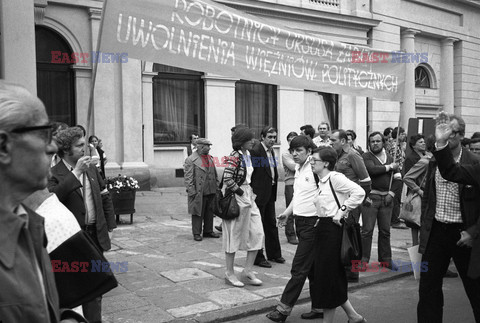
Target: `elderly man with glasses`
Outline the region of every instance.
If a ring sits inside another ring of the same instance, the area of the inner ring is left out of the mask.
[[[37,322],[41,323],[62,322],[85,322],[82,317],[70,310],[60,311],[58,295],[50,261],[46,248],[46,240],[44,228],[44,219],[36,213],[21,204],[24,199],[36,191],[47,187],[51,159],[57,149],[52,140],[52,128],[48,123],[48,118],[42,102],[23,88],[0,80],[0,243],[1,247],[0,252],[0,319],[4,322]]]

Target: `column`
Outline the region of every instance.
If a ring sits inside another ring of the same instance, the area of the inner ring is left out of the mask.
[[[443,106],[444,111],[453,115],[454,111],[454,50],[453,43],[459,39],[447,37],[441,41],[441,69],[440,73],[441,77],[440,86],[440,102]]]
[[[36,77],[35,35],[34,14],[34,1],[0,1],[0,78],[23,86],[35,96],[37,92]],[[40,13],[44,13],[44,7],[38,9]]]
[[[306,124],[305,121],[305,94],[303,89],[292,88],[283,86],[278,86],[277,88],[278,132],[278,141],[281,141],[280,154],[288,150],[288,143],[286,137],[289,132],[294,131],[300,134],[300,127]],[[317,125],[313,123],[311,126],[316,127]]]
[[[413,118],[416,116],[415,105],[415,63],[407,63],[405,71],[405,82],[404,97],[400,107],[400,126],[407,130],[408,127],[408,122],[409,118]],[[415,53],[415,34],[419,33],[419,30],[408,29],[401,32],[401,49],[408,53]]]
[[[213,156],[217,157],[228,156],[232,150],[231,133],[230,129],[236,124],[235,117],[235,83],[238,79],[236,78],[220,76],[206,73],[204,77],[205,83],[205,137],[209,139],[213,144],[210,153]]]

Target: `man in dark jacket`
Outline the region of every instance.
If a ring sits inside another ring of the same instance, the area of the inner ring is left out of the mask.
[[[59,149],[58,154],[63,160],[51,169],[52,176],[48,183],[49,190],[57,195],[58,199],[73,213],[82,229],[88,234],[101,250],[106,251],[111,248],[111,234],[116,225],[112,201],[101,176],[93,163],[91,156],[84,156],[84,151],[86,147],[85,138],[81,129],[76,127],[72,127],[57,133],[56,140]],[[83,310],[86,318],[92,323],[101,321],[101,296],[92,301],[83,304]]]
[[[251,179],[251,186],[254,192],[257,196],[255,201],[260,211],[265,235],[265,246],[267,258],[278,263],[284,263],[285,259],[282,256],[276,221],[275,208],[275,204],[277,193],[278,176],[277,167],[278,162],[273,151],[273,146],[277,138],[277,131],[274,127],[267,126],[262,129],[261,136],[261,142],[256,143],[250,152],[254,170]],[[262,267],[270,268],[271,264],[266,260],[262,248],[257,254],[255,264]]]
[[[71,322],[85,322],[82,317],[70,310],[60,312],[58,295],[48,253],[45,248],[47,241],[45,235],[43,218],[19,203],[35,191],[46,187],[51,160],[57,148],[52,141],[52,128],[48,123],[48,118],[43,103],[23,88],[0,80],[0,247],[0,321],[11,322],[55,323],[67,318]]]
[[[446,116],[447,120],[437,126],[436,133],[437,141],[436,145],[438,150],[434,154],[435,160],[430,162],[427,174],[426,185],[422,201],[422,214],[419,252],[423,254],[422,262],[428,262],[428,271],[421,273],[417,314],[418,322],[442,322],[443,310],[443,302],[442,279],[448,268],[452,257],[462,280],[466,292],[472,306],[476,322],[480,322],[480,241],[479,237],[480,227],[480,179],[479,175],[480,168],[479,161],[475,155],[466,149],[462,148],[460,143],[465,133],[465,123],[462,118],[454,115]]]
[[[390,240],[390,224],[393,206],[393,200],[398,189],[402,185],[400,172],[398,163],[394,162],[393,157],[386,153],[385,148],[386,141],[383,135],[379,132],[374,132],[369,135],[369,147],[370,151],[363,154],[364,162],[372,182],[369,197],[371,204],[365,205],[362,209],[362,216],[363,224],[361,232],[363,249],[362,262],[369,262],[371,253],[372,237],[375,224],[378,219],[378,226],[379,230],[378,239],[378,261],[388,263],[388,267],[391,268],[391,260],[392,254]]]

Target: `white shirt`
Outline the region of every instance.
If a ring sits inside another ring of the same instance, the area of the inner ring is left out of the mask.
[[[276,167],[276,164],[274,160],[273,156],[271,152],[271,149],[268,149],[263,142],[261,143],[266,153],[268,160],[268,161],[270,168],[272,180],[272,185],[275,185],[275,172],[274,167]]]
[[[84,178],[83,173],[77,178],[79,180],[82,185],[82,187],[85,186],[85,195],[87,196],[83,196],[84,193],[83,189],[80,189],[81,192],[85,202],[86,214],[85,224],[87,225],[91,225],[95,223],[96,221],[96,214],[94,200],[90,182],[87,178],[86,183],[84,186],[83,182]],[[74,167],[70,166],[64,159],[63,161],[67,168],[71,171],[73,171]],[[88,175],[85,175],[86,178]]]
[[[245,161],[246,171],[246,178],[243,184],[241,185],[250,185],[251,181],[251,177],[253,173],[254,169],[252,164],[251,155],[248,149],[246,155],[243,155],[242,150],[238,150],[238,151],[243,157]]]
[[[313,202],[318,193],[318,191],[314,176],[309,161],[311,157],[308,157],[303,165],[296,164],[296,168],[294,184],[294,193],[292,201],[293,205],[293,214],[297,216],[312,217],[316,216],[317,211],[315,206]]]
[[[344,174],[332,170],[328,175],[320,179],[319,183],[318,193],[314,200],[314,204],[316,205],[317,211],[319,217],[331,217],[335,216],[339,209],[339,207],[331,190],[330,183],[330,180],[335,191],[340,204],[340,206],[345,205],[348,211],[354,209],[362,203],[365,196],[365,192],[362,187],[347,178]]]

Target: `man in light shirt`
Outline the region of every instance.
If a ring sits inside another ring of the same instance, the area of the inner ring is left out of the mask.
[[[318,127],[319,136],[318,136],[313,139],[313,143],[318,147],[327,147],[331,146],[331,142],[329,137],[330,127],[329,123],[325,122],[321,122]]]
[[[296,168],[294,186],[294,193],[292,201],[286,210],[277,217],[280,227],[285,224],[289,216],[294,216],[297,236],[299,241],[297,248],[292,264],[291,274],[292,276],[285,288],[280,301],[275,310],[266,315],[269,319],[276,322],[284,322],[287,317],[291,312],[303,288],[306,278],[309,277],[310,293],[313,302],[315,295],[313,291],[313,265],[314,261],[315,225],[317,221],[317,210],[313,202],[318,193],[317,183],[311,168],[309,161],[312,150],[314,146],[312,141],[308,136],[301,135],[292,139],[290,146],[294,160],[297,165]],[[302,314],[302,318],[307,319],[323,318],[323,310],[312,308],[311,312]]]

